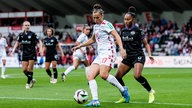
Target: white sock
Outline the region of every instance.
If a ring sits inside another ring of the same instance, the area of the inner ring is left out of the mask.
[[[89,82],[89,86],[92,96],[93,101],[94,100],[98,100],[98,89],[97,85],[96,80],[90,80]]]
[[[124,91],[124,88],[123,87],[118,81],[115,77],[109,74],[108,78],[106,80],[111,84],[115,86],[122,92]]]
[[[5,73],[5,65],[3,65],[2,68],[2,75],[6,74]]]
[[[76,68],[73,66],[69,66],[71,67],[68,67],[66,71],[64,73],[66,76]]]
[[[90,66],[86,66],[88,67],[85,67],[85,73],[87,77],[88,73],[88,72],[90,68]]]

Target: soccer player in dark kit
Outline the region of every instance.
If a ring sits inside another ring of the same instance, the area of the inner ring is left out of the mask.
[[[50,78],[50,83],[57,83],[58,74],[57,69],[56,67],[58,58],[57,51],[57,46],[60,52],[62,57],[64,56],[63,51],[58,41],[54,36],[54,32],[53,28],[47,28],[45,32],[45,34],[48,36],[44,39],[43,44],[44,44],[43,48],[43,52],[44,51],[46,52],[46,56],[45,59],[46,57],[45,63],[46,61],[45,65],[46,71]],[[50,65],[52,62],[53,76],[52,75],[50,68]]]
[[[30,31],[30,22],[26,21],[23,22],[23,27],[24,31],[20,33],[19,34],[17,40],[17,42],[16,42],[12,51],[10,55],[14,55],[12,54],[14,53],[16,48],[21,44],[23,46],[22,55],[22,67],[23,73],[27,76],[28,80],[27,79],[26,89],[29,89],[33,87],[33,86],[36,81],[37,80],[33,79],[33,69],[35,62],[37,59],[36,46],[38,42],[39,44],[39,52],[41,56],[43,56],[42,47],[42,42],[39,38],[34,32]]]
[[[143,32],[136,26],[135,20],[136,14],[135,15],[136,10],[135,7],[131,6],[126,14],[125,13],[124,20],[124,26],[121,30],[121,34],[120,34],[123,44],[125,51],[126,49],[127,57],[123,59],[119,66],[115,76],[122,86],[126,86],[125,85],[122,79],[124,75],[125,75],[132,69],[130,68],[134,68],[134,77],[149,93],[149,99],[148,103],[153,103],[153,102],[155,98],[154,96],[155,92],[151,87],[146,79],[142,76],[142,72],[144,65],[145,61],[145,57],[144,53],[142,49],[142,45],[143,43],[148,53],[149,58],[153,64],[154,60],[154,59],[151,55],[150,47],[149,46]],[[126,101],[124,100],[126,99],[122,98],[120,100],[115,103],[122,103]]]

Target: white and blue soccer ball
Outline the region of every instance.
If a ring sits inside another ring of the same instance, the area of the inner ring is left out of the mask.
[[[83,104],[83,103],[87,102],[88,98],[88,92],[86,90],[82,89],[78,89],[77,91],[76,89],[74,96],[74,100],[79,104]]]

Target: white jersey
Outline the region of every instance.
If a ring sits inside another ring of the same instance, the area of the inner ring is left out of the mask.
[[[0,38],[0,56],[6,57],[6,51],[5,47],[7,47],[8,46],[5,38]]]
[[[115,30],[112,24],[109,22],[105,20],[100,24],[98,24],[94,25],[93,33],[95,36],[95,37],[97,44],[97,49],[98,55],[94,61],[92,62],[100,65],[105,65],[109,66],[113,68],[114,66],[114,65],[116,58],[116,46],[114,41],[114,37],[109,33],[114,30]]]
[[[109,33],[113,30],[115,30],[112,24],[109,22],[105,20],[100,24],[98,24],[94,25],[93,33],[95,36],[96,41],[98,46],[97,47],[98,55],[104,51],[113,50],[114,53],[116,53],[116,46],[114,41],[114,37]]]
[[[78,59],[82,61],[88,60],[87,59],[87,53],[86,55],[82,53],[83,52],[79,49],[77,49],[73,54],[73,59]],[[88,41],[88,38],[86,34],[82,33],[77,39],[76,41],[80,43],[80,44],[85,42]],[[86,51],[86,47],[81,47],[81,48],[85,53]]]

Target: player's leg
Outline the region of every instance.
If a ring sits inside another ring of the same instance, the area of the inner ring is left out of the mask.
[[[141,75],[142,73],[143,68],[143,64],[141,63],[135,63],[134,68],[134,78],[146,89],[149,93],[149,103],[153,103],[155,98],[154,96],[155,92],[151,87],[146,79],[146,78]]]
[[[90,64],[88,60],[86,60],[83,62],[85,67],[85,71],[86,77],[90,68]]]
[[[109,73],[111,69],[111,67],[106,65],[100,65],[100,74],[101,78],[107,81],[111,84],[119,89],[122,95],[125,99],[125,102],[129,102],[130,96],[129,98],[128,90],[126,86],[123,87],[113,75],[109,74]]]
[[[50,68],[50,66],[51,62],[47,62],[46,60],[45,65],[46,72],[50,78],[50,82],[51,82],[53,78],[52,79],[52,74]]]
[[[27,89],[31,88],[29,86],[30,82],[28,68],[29,62],[27,61],[22,61],[22,68],[23,72],[27,77],[26,89]]]
[[[80,63],[79,59],[75,59],[74,57],[73,61],[73,65],[69,67],[65,70],[66,71],[61,74],[62,76],[62,81],[65,81],[67,75],[73,71],[74,70],[76,70]]]
[[[6,64],[6,57],[2,57],[2,71],[1,76],[4,80],[6,78],[5,74]]]
[[[34,85],[34,84],[36,81],[37,80],[33,79],[33,69],[35,62],[35,60],[29,60],[29,61],[28,69],[29,73],[28,77],[29,75],[30,85],[29,85],[31,89]]]
[[[87,79],[89,83],[89,87],[91,92],[92,97],[92,101],[85,105],[86,106],[100,106],[100,104],[98,96],[98,90],[97,83],[95,79],[98,74],[99,74],[99,64],[93,63],[90,67],[90,68],[88,72]]]
[[[117,71],[115,76],[116,78],[123,87],[127,89],[128,92],[128,89],[125,85],[122,78],[123,78],[123,76],[127,74],[131,69],[131,67],[127,65],[123,64],[125,63],[120,63],[120,64]],[[114,103],[122,103],[126,102],[125,98],[123,97],[121,98],[117,101]],[[129,99],[130,101],[130,98]]]
[[[56,66],[57,65],[57,61],[55,59],[53,62],[52,60],[52,64],[53,74],[53,81],[52,79],[51,83],[57,83],[58,73]]]

